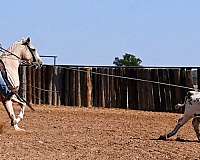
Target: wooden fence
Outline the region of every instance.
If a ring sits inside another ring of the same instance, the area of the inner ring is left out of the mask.
[[[134,109],[154,111],[158,111],[177,112],[174,107],[174,105],[183,101],[187,89],[180,88],[167,85],[163,85],[155,83],[151,83],[134,80],[130,78],[135,78],[153,81],[190,87],[193,87],[193,76],[192,68],[138,68],[100,67],[96,66],[92,67],[70,66],[54,66],[44,65],[43,67],[37,69],[27,66],[20,66],[20,79],[21,83],[20,94],[29,102],[35,104],[44,104],[60,106],[60,105],[69,106],[101,107]],[[200,69],[196,67],[197,73],[197,86],[200,86]],[[120,77],[128,77],[131,79],[122,78]],[[107,76],[109,75],[115,75],[113,76]]]

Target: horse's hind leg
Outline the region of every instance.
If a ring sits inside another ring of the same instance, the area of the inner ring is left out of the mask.
[[[8,100],[4,102],[4,105],[9,116],[11,120],[11,124],[14,128],[15,130],[20,131],[24,129],[20,129],[18,125],[18,120],[16,118],[14,110],[12,105],[12,101],[10,100]]]
[[[194,117],[192,121],[192,124],[194,129],[196,133],[196,135],[199,141],[200,141],[200,136],[199,127],[200,121],[200,117]]]

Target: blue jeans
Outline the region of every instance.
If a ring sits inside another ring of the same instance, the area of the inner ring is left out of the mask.
[[[2,72],[0,72],[0,93],[3,94],[4,98],[5,96],[7,100],[8,99],[14,94],[12,92],[8,87],[2,75]]]

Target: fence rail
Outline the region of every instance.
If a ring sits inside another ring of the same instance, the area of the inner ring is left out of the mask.
[[[195,70],[197,86],[200,86],[200,68],[183,67],[177,68],[179,67],[156,68],[152,67],[148,68],[120,67],[115,67],[107,66],[103,67],[96,66],[92,67],[78,66],[53,66],[45,65],[41,68],[36,69],[29,66],[20,66],[19,73],[20,71],[20,80],[21,84],[20,93],[29,102],[35,104],[46,104],[60,106],[60,105],[69,106],[101,107],[134,109],[154,111],[158,111],[177,112],[174,107],[174,105],[184,100],[184,96],[188,89],[161,84],[163,83],[178,85],[192,88],[195,82],[193,70]],[[148,83],[144,81],[137,81],[130,78],[141,79],[158,82],[162,83]],[[121,77],[129,77],[129,79],[123,78]]]

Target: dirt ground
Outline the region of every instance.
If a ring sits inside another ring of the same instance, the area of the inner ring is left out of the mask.
[[[136,111],[113,109],[106,109],[98,108],[92,109],[84,108],[62,107],[34,106],[36,110],[35,113],[28,109],[27,109],[25,118],[19,125],[27,131],[25,132],[16,132],[10,125],[7,114],[2,106],[0,110],[0,114],[1,124],[3,124],[3,131],[0,135],[0,159],[3,160],[11,159],[16,160],[20,159],[33,160],[38,159],[51,160],[68,160],[132,160],[139,159],[144,160],[151,159],[162,159],[160,160],[171,159],[175,160],[178,159],[200,159],[200,143],[198,143],[191,125],[191,120],[186,126],[182,128],[179,136],[185,141],[176,141],[176,137],[166,141],[156,140],[160,135],[168,131],[174,127],[177,120],[181,115],[179,114]]]

